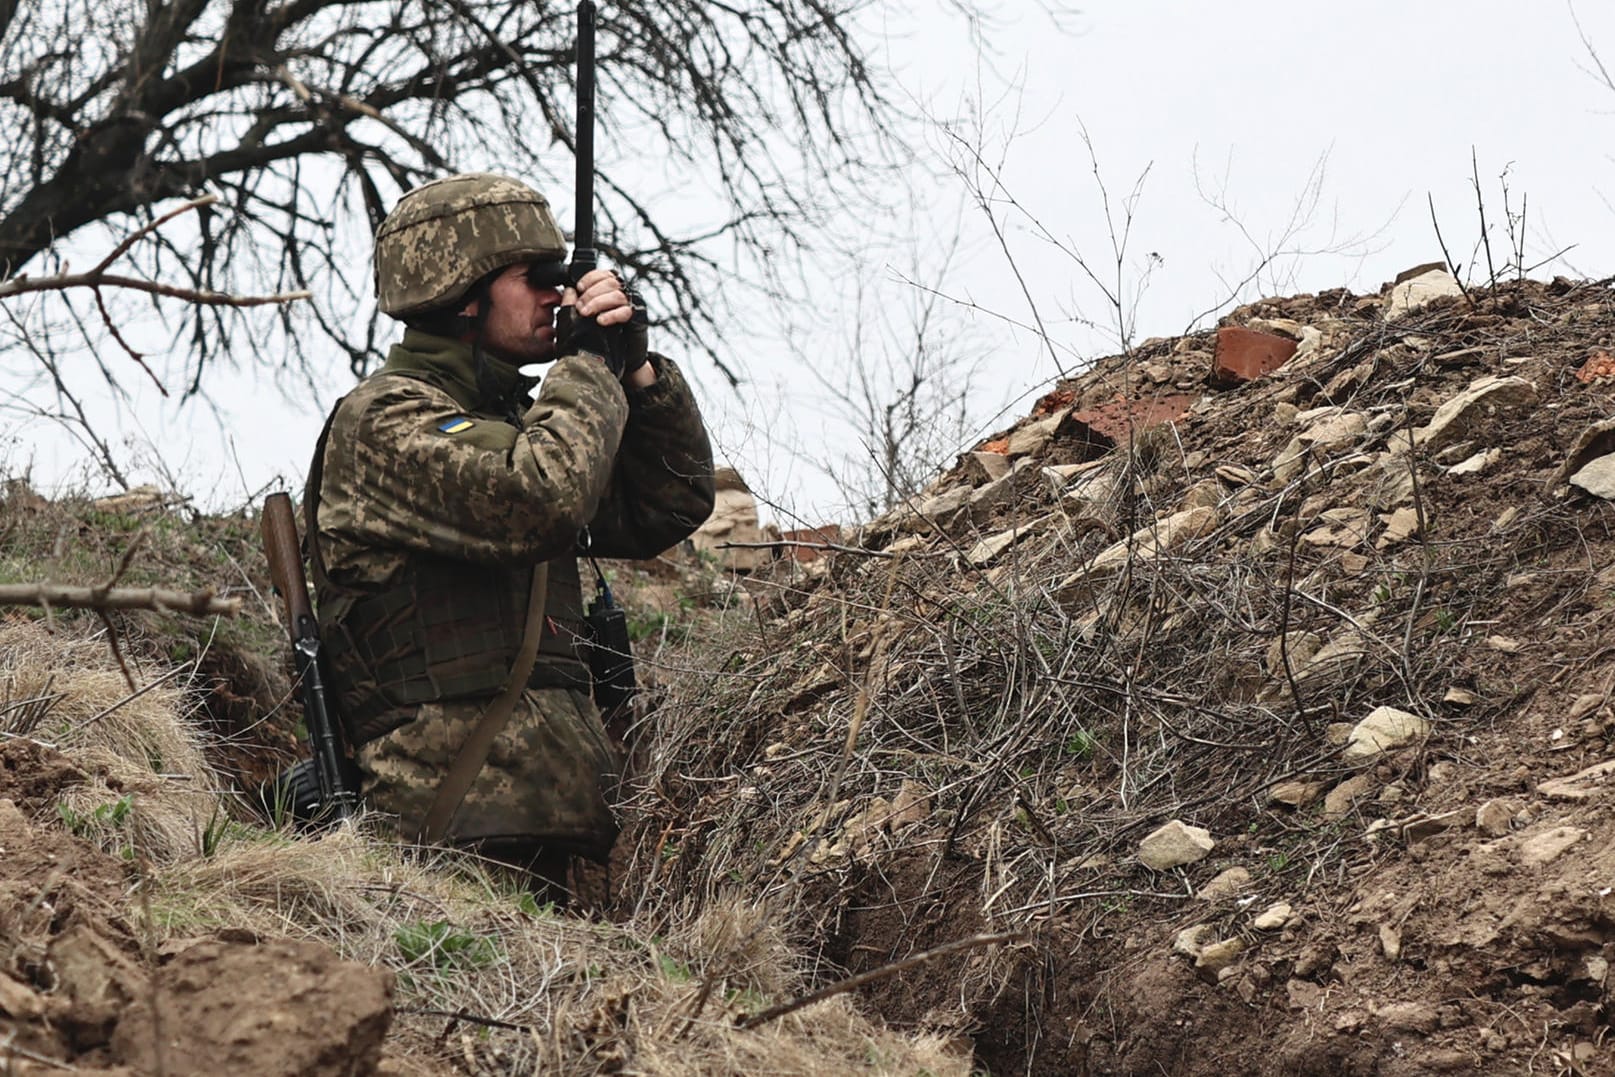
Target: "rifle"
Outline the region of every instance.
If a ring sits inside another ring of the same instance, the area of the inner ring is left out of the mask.
[[[273,493],[266,499],[262,519],[262,535],[273,584],[285,604],[297,678],[299,682],[312,759],[302,761],[273,780],[264,798],[272,809],[289,807],[298,821],[343,820],[353,814],[357,804],[356,791],[342,745],[341,733],[329,708],[319,660],[321,644],[310,600],[291,501],[286,493]]]

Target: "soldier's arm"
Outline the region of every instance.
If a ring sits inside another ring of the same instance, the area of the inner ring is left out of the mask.
[[[545,560],[571,551],[581,528],[596,516],[630,412],[624,392],[601,363],[590,357],[570,357],[557,362],[525,416],[522,429],[465,415],[449,395],[415,380],[389,376],[371,393],[356,391],[348,401],[357,413],[334,425],[326,455],[326,490],[321,507],[321,527],[361,543],[430,553],[484,563]]]
[[[652,353],[655,381],[628,391],[629,409],[627,423],[608,487],[589,525],[590,552],[607,557],[650,558],[674,545],[694,531],[711,513],[714,501],[713,462],[708,436],[689,386],[673,361]]]

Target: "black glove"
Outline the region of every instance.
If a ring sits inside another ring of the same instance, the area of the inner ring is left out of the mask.
[[[575,306],[562,306],[557,312],[558,352],[563,355],[586,351],[601,358],[613,375],[620,378],[637,370],[647,362],[648,317],[642,299],[636,291],[628,289],[627,294],[633,307],[633,314],[629,322],[603,327],[594,318],[578,316]]]

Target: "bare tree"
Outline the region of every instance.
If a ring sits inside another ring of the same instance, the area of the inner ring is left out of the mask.
[[[243,294],[311,291],[313,303],[275,307],[269,324],[230,307],[158,305],[171,340],[187,345],[184,391],[197,392],[208,367],[222,358],[306,370],[335,345],[357,372],[378,359],[380,325],[369,304],[368,235],[401,190],[453,170],[494,166],[554,188],[570,189],[573,13],[570,3],[539,0],[0,0],[0,278],[65,270],[66,240],[100,226],[105,246],[152,223],[164,201],[219,194],[218,210],[202,207],[190,228],[145,231],[130,258],[149,279],[177,280],[195,290]],[[765,256],[787,256],[811,236],[826,193],[888,163],[891,109],[869,61],[861,14],[879,0],[621,0],[603,5],[599,24],[600,232],[606,254],[638,273],[668,319],[694,342],[711,342],[720,309],[708,298],[728,264],[719,262],[724,240]],[[685,170],[711,180],[728,211],[719,219],[674,225],[655,205],[654,194],[689,183]],[[57,317],[69,324],[102,320],[71,308]]]
[[[825,364],[822,353],[797,357],[825,395],[824,408],[831,423],[850,430],[850,439],[826,438],[811,463],[835,482],[852,509],[869,519],[920,490],[972,437],[982,404],[978,381],[987,354],[978,335],[937,287],[915,284],[913,267],[878,286],[857,277],[856,264],[844,278],[855,283],[851,320],[845,324],[839,350],[847,356],[845,363]],[[915,253],[915,264],[936,265],[935,274],[946,279],[959,251],[958,226],[951,241],[933,257]]]

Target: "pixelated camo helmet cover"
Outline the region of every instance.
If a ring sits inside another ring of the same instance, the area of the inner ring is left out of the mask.
[[[375,245],[375,280],[380,311],[398,319],[440,308],[459,300],[473,284],[487,274],[521,261],[555,261],[567,257],[566,241],[543,196],[519,180],[493,173],[466,173],[432,181],[405,194],[377,230]]]

